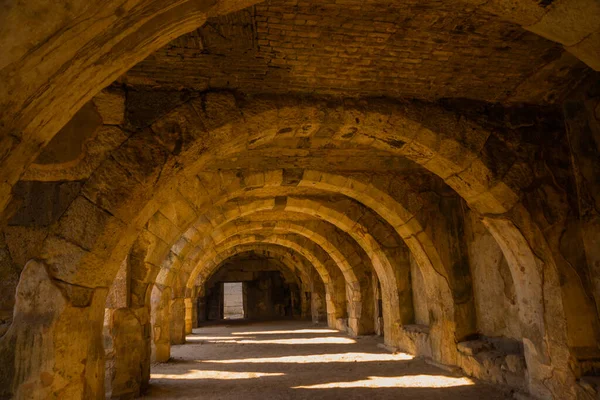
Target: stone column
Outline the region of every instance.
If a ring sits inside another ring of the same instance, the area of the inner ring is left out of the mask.
[[[112,283],[107,297],[104,321],[104,347],[106,359],[105,380],[106,397],[117,399],[140,396],[146,389],[149,383],[150,373],[150,333],[149,306],[145,300],[144,294],[148,287],[148,283],[139,283],[131,279],[130,268],[131,259],[127,257],[121,264],[118,272]],[[132,297],[132,293],[139,294]]]
[[[321,284],[321,290],[317,290],[313,287],[311,294],[311,312],[313,323],[327,322],[327,314],[326,305],[325,290]]]
[[[310,286],[304,283],[303,282],[300,294],[301,306],[301,319],[311,319],[311,296],[312,298]]]
[[[148,385],[150,373],[150,334],[149,313],[147,307],[132,308],[106,309],[104,330],[105,334],[106,372],[106,397],[116,399],[124,398],[129,396],[136,397],[143,393]]]
[[[165,362],[169,360],[170,356],[171,336],[170,317],[171,291],[168,287],[162,288],[157,285],[155,285],[152,291],[151,298],[151,317],[152,333],[151,360],[154,362]]]
[[[207,304],[206,297],[204,296],[199,296],[197,299],[197,308],[196,323],[196,327],[198,327],[198,323],[207,321]]]
[[[176,298],[171,300],[170,309],[171,313],[170,324],[170,328],[171,344],[184,344],[186,332],[185,331],[185,305],[184,298]]]
[[[193,328],[197,327],[197,303],[196,299],[190,298],[184,298],[185,308],[185,334],[191,334],[193,329]]]
[[[102,319],[107,289],[92,289],[73,285],[51,279],[46,264],[32,260],[24,266],[16,292],[13,323],[0,341],[0,397],[17,399],[46,398],[79,399],[104,399],[104,356],[102,338]]]

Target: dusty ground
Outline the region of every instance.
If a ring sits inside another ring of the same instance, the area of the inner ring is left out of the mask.
[[[301,399],[484,399],[488,400],[511,399],[510,395],[496,387],[474,382],[470,379],[449,373],[403,354],[392,355],[376,346],[382,339],[377,337],[350,338],[339,332],[304,322],[245,323],[233,322],[229,324],[195,329],[194,334],[188,336],[188,344],[172,347],[172,361],[152,366],[151,391],[143,398],[244,400]]]

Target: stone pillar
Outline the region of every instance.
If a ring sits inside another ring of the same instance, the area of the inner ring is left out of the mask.
[[[149,306],[145,300],[148,284],[140,284],[130,278],[130,260],[128,256],[121,264],[116,276],[111,285],[106,301],[106,306],[104,320],[104,348],[106,360],[105,377],[105,390],[107,398],[119,399],[139,396],[146,390],[149,383],[150,373],[150,333]]]
[[[373,287],[371,280],[371,274],[362,274],[360,281],[360,288],[347,286],[348,310],[348,333],[352,335],[369,335],[375,333],[374,312]]]
[[[327,314],[325,296],[324,290],[320,291],[314,289],[311,294],[311,312],[313,323],[327,322]]]
[[[197,312],[196,327],[198,327],[198,323],[207,321],[207,304],[206,297],[204,296],[199,296],[197,299]]]
[[[197,327],[197,303],[195,299],[189,298],[184,298],[185,308],[185,334],[191,334],[194,327]]]
[[[152,362],[167,362],[170,358],[170,348],[171,344],[170,327],[170,314],[171,292],[170,288],[162,288],[155,284],[151,294],[151,318],[152,334],[151,357]]]
[[[198,302],[196,298],[192,298],[192,306],[191,311],[192,309],[192,314],[191,319],[192,329],[197,328],[198,328]]]
[[[373,296],[374,318],[374,324],[375,334],[379,336],[383,336],[384,332],[383,309],[381,289],[380,281],[376,275],[373,275],[374,279],[372,280],[373,292]]]
[[[150,375],[150,334],[149,313],[147,307],[131,308],[106,309],[104,332],[105,338],[106,372],[105,382],[106,386],[106,397],[116,399],[139,396],[147,389]]]
[[[27,399],[35,398],[90,399],[104,399],[104,355],[102,337],[102,319],[107,289],[91,289],[50,279],[46,264],[33,260],[27,263],[22,271],[16,293],[13,323],[0,341],[0,398]]]
[[[176,298],[171,300],[170,309],[171,310],[170,327],[171,344],[185,344],[185,305],[184,298]]]
[[[310,287],[303,282],[302,289],[300,294],[301,300],[301,319],[311,319],[311,299],[312,297]]]

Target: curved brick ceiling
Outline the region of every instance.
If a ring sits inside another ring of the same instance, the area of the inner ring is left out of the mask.
[[[315,1],[296,4],[276,0],[260,4],[225,16],[209,19],[204,26],[171,42],[134,67],[122,79],[129,84],[168,88],[189,88],[199,90],[219,88],[236,89],[245,92],[309,93],[420,98],[430,100],[452,97],[504,102],[554,102],[564,97],[566,91],[585,75],[585,66],[560,46],[507,21],[503,21],[484,11],[474,10],[466,4],[428,0],[415,2],[371,2],[365,4],[354,2]]]

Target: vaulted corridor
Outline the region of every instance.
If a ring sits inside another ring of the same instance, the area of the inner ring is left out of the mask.
[[[351,338],[339,331],[305,322],[289,321],[254,323],[238,322],[199,328],[187,337],[187,344],[171,347],[172,361],[152,365],[149,393],[143,399],[204,399],[208,400],[301,399],[435,399],[444,400],[457,399],[466,400],[484,399],[489,400],[512,399],[508,390],[475,381],[457,373],[449,372],[428,364],[405,353],[392,354],[376,345],[383,341],[374,336]]]
[[[127,400],[141,397],[239,399],[337,398],[472,399],[598,400],[600,396],[600,0],[34,0],[8,1],[0,5],[0,400]]]

